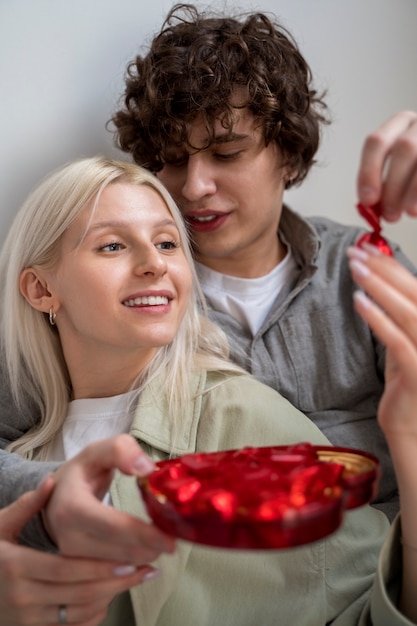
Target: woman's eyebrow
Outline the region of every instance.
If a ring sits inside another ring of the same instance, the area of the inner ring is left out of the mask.
[[[74,249],[78,248],[85,239],[91,234],[100,230],[113,229],[122,229],[131,228],[132,223],[131,220],[119,220],[116,219],[112,220],[104,220],[95,222],[88,225],[87,227],[77,239],[74,245]],[[166,218],[155,223],[154,222],[153,227],[161,228],[168,227],[173,227],[178,231],[178,227],[175,221],[171,218]]]
[[[91,232],[108,228],[130,228],[132,224],[132,220],[104,220],[102,221],[96,222],[89,225],[85,232],[85,236]],[[152,226],[156,227],[173,226],[177,228],[175,221],[171,218],[166,218],[152,224]]]

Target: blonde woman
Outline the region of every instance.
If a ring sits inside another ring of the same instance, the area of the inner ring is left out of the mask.
[[[12,465],[20,455],[48,467],[51,462],[60,464],[55,473],[55,488],[41,514],[49,535],[65,556],[107,558],[140,567],[150,562],[163,574],[118,596],[103,624],[180,625],[237,623],[241,625],[288,623],[305,624],[404,624],[416,617],[412,591],[416,584],[417,566],[412,557],[404,560],[403,598],[390,597],[391,581],[384,575],[392,553],[379,552],[385,539],[393,554],[398,553],[399,521],[386,540],[389,524],[384,514],[368,506],[347,515],[342,530],[327,539],[297,550],[255,554],[203,548],[182,542],[177,545],[149,524],[134,480],[127,476],[151,472],[153,461],[188,452],[307,441],[317,444],[329,443],[312,423],[272,389],[259,383],[227,360],[226,342],[220,331],[198,312],[199,291],[182,220],[172,199],[157,179],[139,167],[98,157],[74,162],[56,172],[35,190],[13,223],[3,251],[0,265],[3,348],[16,405],[37,407],[38,422],[9,446]],[[404,545],[416,546],[415,460],[410,415],[415,394],[411,385],[387,391],[381,422],[397,466],[402,497]],[[42,623],[77,623],[79,604],[74,598],[51,611],[51,599]],[[373,262],[367,256],[354,260],[354,271],[369,280]],[[25,534],[35,545],[48,542],[39,521]],[[65,524],[77,507],[83,532]],[[6,467],[4,486],[9,490],[19,482]],[[395,356],[397,339],[380,331]],[[394,411],[393,400],[403,401],[403,412]],[[101,536],[113,538],[103,551]],[[19,572],[13,577],[19,600]],[[114,506],[97,502],[101,497]],[[400,564],[394,574],[402,575]],[[368,605],[373,585],[376,589]]]

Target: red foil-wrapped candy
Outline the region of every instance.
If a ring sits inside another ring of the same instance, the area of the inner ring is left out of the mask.
[[[291,446],[277,446],[206,453],[187,454],[182,457],[157,463],[157,469],[145,479],[139,479],[139,485],[150,516],[156,525],[166,532],[182,539],[212,546],[242,549],[277,549],[300,545],[323,538],[339,527],[345,510],[363,505],[375,496],[379,477],[379,463],[373,455],[348,448],[318,447],[303,443]]]
[[[366,233],[359,238],[356,244],[359,248],[364,243],[368,243],[373,245],[379,249],[384,254],[391,256],[393,256],[393,252],[385,238],[381,234],[381,229],[380,220],[382,213],[382,208],[380,203],[370,206],[368,206],[360,203],[356,205],[361,216],[364,217],[373,229],[374,232]]]

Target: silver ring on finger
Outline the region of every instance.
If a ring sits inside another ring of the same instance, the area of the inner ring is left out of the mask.
[[[65,605],[59,605],[58,610],[58,623],[61,624],[67,624],[67,606]]]

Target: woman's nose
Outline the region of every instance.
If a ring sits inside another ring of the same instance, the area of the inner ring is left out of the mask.
[[[135,261],[135,271],[138,275],[157,276],[155,277],[163,276],[167,270],[167,264],[165,258],[161,252],[152,244],[145,249],[142,249],[137,253]]]
[[[182,194],[185,199],[189,201],[197,201],[215,192],[216,188],[213,169],[208,160],[207,154],[203,152],[199,152],[189,156],[185,170],[185,179],[182,186]]]

